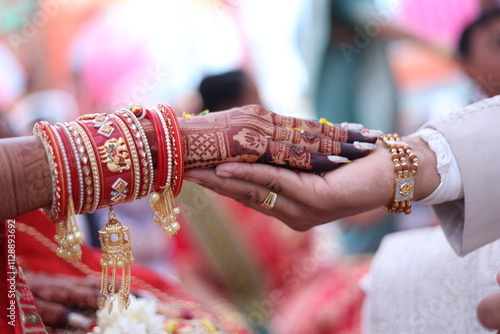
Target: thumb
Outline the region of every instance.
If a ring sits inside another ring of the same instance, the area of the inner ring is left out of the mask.
[[[500,293],[496,293],[491,295],[490,295],[483,299],[480,303],[477,308],[477,315],[480,322],[485,328],[492,329],[500,329]]]

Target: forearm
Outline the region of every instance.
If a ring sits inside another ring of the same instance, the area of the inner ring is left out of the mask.
[[[0,140],[0,160],[3,166],[0,169],[0,221],[6,219],[13,218],[19,215],[45,206],[49,206],[52,200],[52,185],[49,165],[44,148],[38,137],[23,137]]]
[[[414,200],[420,200],[431,194],[438,186],[440,182],[440,177],[437,168],[436,155],[421,138],[416,136],[412,136],[410,137],[404,137],[403,140],[409,143],[413,151],[418,158],[419,162],[418,170],[415,176],[415,191]]]

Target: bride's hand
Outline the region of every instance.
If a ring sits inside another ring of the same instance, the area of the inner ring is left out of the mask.
[[[195,116],[188,119],[179,118],[180,125],[185,146],[185,168],[201,168],[212,167],[222,162],[236,161],[241,162],[257,162],[282,166],[300,170],[319,171],[326,171],[333,170],[341,164],[367,155],[380,132],[376,131],[356,131],[345,129],[339,126],[332,126],[313,121],[284,116],[271,112],[260,106],[251,105],[232,109],[227,111]]]

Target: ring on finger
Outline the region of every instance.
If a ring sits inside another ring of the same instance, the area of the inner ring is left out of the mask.
[[[265,208],[270,209],[274,208],[277,198],[278,195],[274,192],[271,191],[260,205],[261,206]]]

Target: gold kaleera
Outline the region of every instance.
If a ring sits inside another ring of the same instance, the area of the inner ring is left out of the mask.
[[[102,251],[102,257],[101,261],[102,271],[100,296],[98,299],[98,308],[101,310],[108,306],[108,312],[111,313],[113,306],[113,302],[116,297],[117,277],[117,271],[121,268],[121,284],[118,293],[118,304],[120,311],[127,308],[130,304],[129,296],[131,281],[131,266],[134,261],[132,254],[130,232],[128,227],[123,226],[117,218],[112,207],[110,207],[107,222],[103,229],[99,231],[99,235]]]
[[[162,229],[162,231],[166,233],[171,237],[177,234],[178,230],[180,229],[180,225],[177,218],[180,213],[180,208],[175,205],[174,197],[170,186],[167,185],[166,187],[163,187],[164,192],[160,194],[154,191],[150,196],[151,207],[155,212],[154,218],[154,222],[159,225]]]

